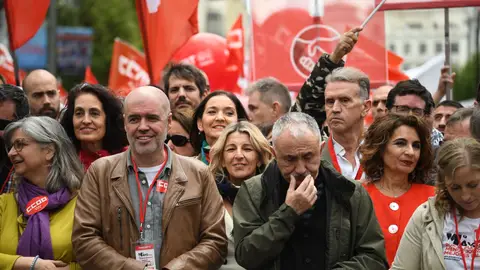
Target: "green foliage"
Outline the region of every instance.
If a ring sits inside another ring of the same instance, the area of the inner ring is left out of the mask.
[[[57,26],[77,26],[92,27],[94,31],[93,51],[91,68],[100,84],[107,85],[114,39],[118,37],[132,44],[138,48],[142,47],[141,33],[138,26],[138,22],[135,7],[135,1],[123,0],[80,0],[74,5],[69,5],[60,0],[57,3]],[[79,77],[70,77],[62,76],[64,85],[66,89],[70,89],[75,84],[83,81],[83,75]]]
[[[476,55],[473,55],[466,64],[466,65],[459,70],[455,79],[454,90],[453,89],[454,100],[462,100],[471,99],[476,97],[476,91],[478,83],[477,70],[477,65],[476,61],[477,61]]]

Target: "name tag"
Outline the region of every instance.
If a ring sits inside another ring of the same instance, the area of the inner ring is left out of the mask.
[[[135,252],[136,260],[146,264],[148,270],[156,270],[154,246],[153,244],[146,244],[142,245],[137,245],[135,248]]]

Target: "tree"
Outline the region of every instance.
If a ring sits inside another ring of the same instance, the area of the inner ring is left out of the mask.
[[[100,83],[106,85],[108,81],[108,77],[112,53],[114,39],[117,37],[129,42],[138,48],[142,48],[142,44],[141,33],[138,26],[138,22],[135,7],[135,1],[115,0],[102,1],[96,0],[80,0],[74,5],[68,4],[63,1],[57,1],[57,12],[58,16],[57,21],[58,26],[76,26],[93,27],[94,33],[92,63],[92,70]],[[62,76],[65,89],[69,89],[75,84],[83,81],[83,75],[72,77]]]
[[[478,83],[477,80],[477,56],[473,55],[465,65],[458,71],[455,79],[454,90],[453,89],[454,100],[460,100],[458,101],[474,98],[476,97],[476,91]]]

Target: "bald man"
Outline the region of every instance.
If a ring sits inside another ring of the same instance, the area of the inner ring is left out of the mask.
[[[217,269],[224,263],[227,251],[223,203],[218,191],[213,177],[204,164],[197,160],[180,156],[171,151],[164,143],[167,133],[168,125],[171,120],[170,105],[167,97],[161,90],[147,85],[134,90],[125,99],[124,121],[130,148],[126,152],[96,160],[88,170],[78,196],[72,240],[77,260],[84,269]]]
[[[372,114],[374,118],[375,119],[382,116],[386,115],[387,111],[386,105],[386,101],[388,96],[388,94],[393,87],[392,85],[384,85],[380,87],[373,91],[372,96]]]
[[[27,96],[30,108],[30,114],[34,116],[47,116],[56,119],[58,118],[60,109],[60,96],[55,76],[46,70],[39,69],[31,72],[24,78],[22,86]]]

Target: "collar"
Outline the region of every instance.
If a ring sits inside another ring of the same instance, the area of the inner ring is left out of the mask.
[[[334,150],[336,154],[342,157],[344,157],[346,153],[346,151],[343,146],[336,142],[332,134],[331,138],[333,142]],[[359,149],[362,144],[363,146],[364,140],[363,138],[360,142],[360,143],[355,152],[357,157],[359,157]]]
[[[325,190],[331,193],[336,200],[347,208],[350,208],[350,199],[354,193],[357,185],[340,174],[327,162],[321,162],[317,178],[322,180],[325,185]],[[276,160],[273,160],[267,167],[261,177],[263,187],[265,191],[264,196],[269,199],[277,200],[280,181],[286,181],[281,174]]]
[[[167,150],[168,159],[167,160],[164,168],[164,172],[168,175],[170,175],[172,168],[172,152],[170,148],[166,145],[164,143],[164,146]],[[133,164],[131,158],[131,149],[127,151],[127,168],[129,172],[134,172]]]

